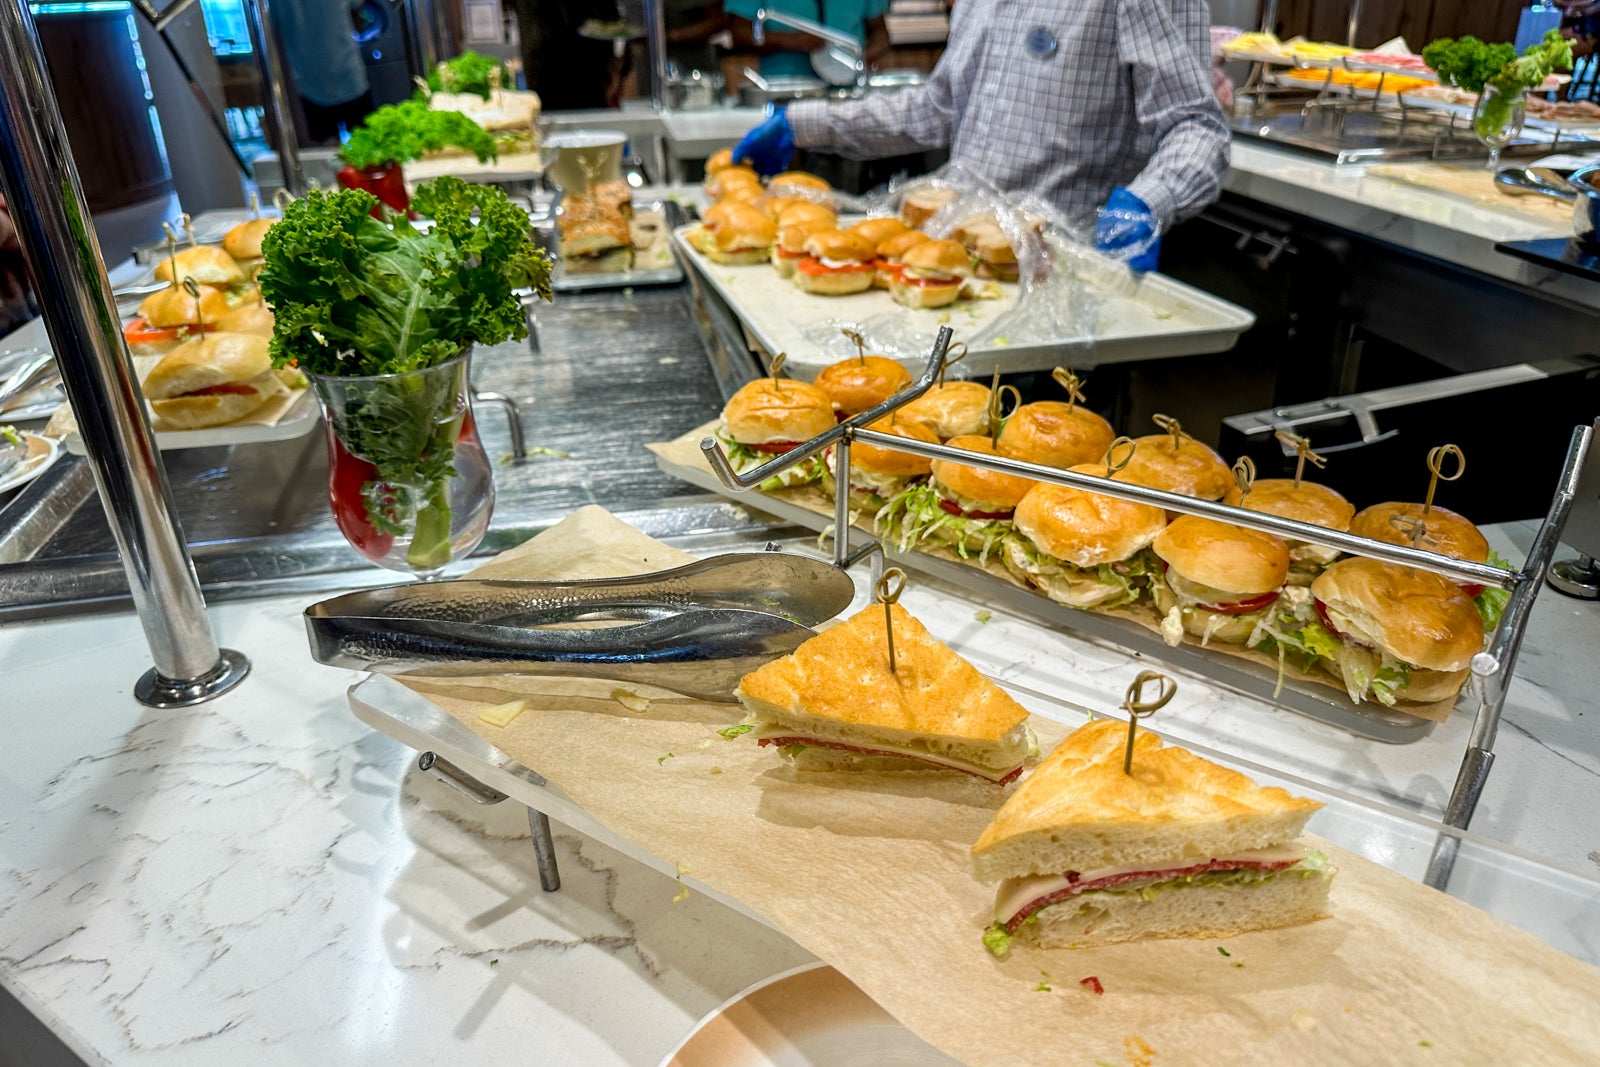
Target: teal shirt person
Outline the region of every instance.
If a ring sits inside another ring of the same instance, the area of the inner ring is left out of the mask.
[[[727,14],[753,21],[757,10],[764,7],[774,14],[787,12],[822,24],[851,35],[858,41],[865,43],[867,39],[867,20],[884,16],[889,6],[889,0],[726,0],[724,7]],[[768,53],[760,57],[759,70],[764,77],[816,77],[807,53],[785,51]],[[795,29],[774,18],[766,24],[767,31],[790,31]]]

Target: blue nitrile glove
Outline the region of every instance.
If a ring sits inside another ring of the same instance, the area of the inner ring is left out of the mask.
[[[1124,261],[1136,272],[1154,270],[1157,266],[1160,244],[1156,221],[1149,206],[1140,198],[1123,187],[1117,187],[1098,214],[1095,232],[1096,245],[1099,250]]]
[[[795,149],[793,131],[782,107],[768,103],[768,118],[741,140],[733,151],[734,163],[748,162],[760,174],[770,176],[785,170]]]

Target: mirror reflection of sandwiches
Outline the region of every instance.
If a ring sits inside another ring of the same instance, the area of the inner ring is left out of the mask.
[[[1333,870],[1320,853],[1308,853],[1295,840],[1320,804],[1274,787],[1260,787],[1242,774],[1162,742],[1158,735],[1141,729],[1135,741],[1131,775],[1123,773],[1127,723],[1105,718],[1080,727],[1047,756],[1007,800],[972,849],[972,872],[980,882],[998,882],[993,921],[983,938],[992,953],[1004,957],[1014,938],[1046,948],[1082,947],[1151,938],[1218,938],[1325,918]]]
[[[563,227],[560,251],[564,271],[571,274],[584,273],[606,273],[630,270],[633,265],[633,248],[631,234],[625,220],[620,217],[594,216]]]
[[[188,340],[169,353],[147,374],[142,389],[156,415],[171,429],[186,430],[205,428],[239,421],[288,390],[281,378],[272,368],[267,339],[260,336],[217,332]]]
[[[759,745],[774,746],[800,770],[907,771],[952,771],[1002,785],[1015,780],[1037,751],[1024,708],[959,655],[937,640],[907,610],[892,604],[895,671],[890,670],[884,609],[876,604],[804,643],[795,652],[746,675],[736,694],[751,714],[747,720]]]

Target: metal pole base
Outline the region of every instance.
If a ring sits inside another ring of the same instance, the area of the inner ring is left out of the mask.
[[[153,668],[144,674],[135,685],[134,696],[143,705],[158,708],[173,708],[190,706],[206,702],[232,689],[245,679],[252,668],[248,658],[238,651],[222,648],[219,652],[219,659],[214,669],[199,679],[185,681],[166,678]]]
[[[530,807],[528,813],[531,838],[541,885],[545,892],[554,892],[560,889],[560,875],[548,818],[544,813]]]
[[[1600,599],[1600,566],[1590,556],[1580,556],[1576,559],[1558,561],[1551,566],[1547,579],[1550,585],[1558,591],[1569,596],[1586,599]]]

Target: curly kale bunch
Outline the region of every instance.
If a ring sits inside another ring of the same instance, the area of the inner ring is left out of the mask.
[[[431,110],[423,99],[411,99],[398,104],[377,108],[350,136],[339,152],[345,162],[360,170],[391,163],[402,164],[447,147],[463,148],[482,162],[497,157],[494,138],[486,131],[461,112]]]
[[[511,89],[516,86],[509,70],[501,61],[469,50],[454,59],[441,62],[428,74],[427,83],[430,92],[473,93],[487,100],[493,95],[491,72],[498,71],[498,86],[502,89]]]
[[[1517,57],[1513,45],[1508,43],[1488,44],[1469,34],[1458,39],[1440,38],[1427,45],[1422,52],[1423,61],[1438,75],[1441,82],[1454,85],[1469,92],[1480,92],[1486,82]]]

